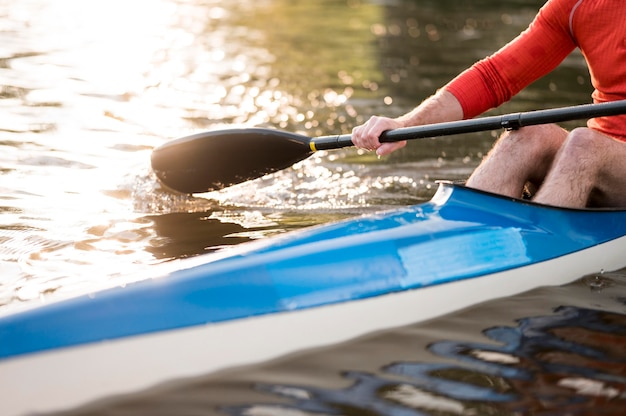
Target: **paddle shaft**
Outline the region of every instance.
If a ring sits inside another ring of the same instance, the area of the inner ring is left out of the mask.
[[[380,142],[395,142],[399,141],[443,136],[501,129],[513,130],[526,126],[562,122],[590,118],[626,114],[626,100],[595,104],[590,104],[551,109],[517,113],[466,120],[448,122],[396,129],[385,132],[380,138]],[[353,146],[350,133],[345,135],[322,136],[311,139],[310,146],[313,151],[336,149]]]

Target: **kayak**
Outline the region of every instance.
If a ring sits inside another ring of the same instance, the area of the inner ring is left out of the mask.
[[[291,232],[178,262],[172,270],[142,281],[0,315],[0,386],[0,414],[7,415],[68,410],[94,401],[143,390],[165,383],[274,359],[297,351],[336,344],[371,332],[432,319],[488,300],[514,295],[540,286],[565,284],[588,274],[626,267],[626,210],[594,209],[581,210],[552,207],[475,190],[444,181],[430,202]]]

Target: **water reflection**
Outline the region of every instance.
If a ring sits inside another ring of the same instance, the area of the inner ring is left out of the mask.
[[[268,237],[279,233],[348,218],[357,214],[349,212],[336,213],[328,211],[309,210],[308,214],[292,210],[268,211],[263,212],[234,207],[234,209],[222,210],[189,212],[183,213],[178,212],[144,217],[143,221],[150,221],[157,236],[150,239],[149,245],[144,249],[159,260],[167,260],[191,257],[207,253],[245,242]]]
[[[259,229],[255,228],[248,229],[236,223],[226,223],[210,217],[210,213],[201,212],[199,213],[173,213],[147,217],[153,221],[154,230],[158,236],[159,241],[154,241],[146,250],[153,254],[157,259],[163,259],[182,258],[207,252],[221,248],[226,245],[225,240],[232,244],[236,244],[251,240],[240,233],[251,232]]]
[[[485,330],[484,335],[494,343],[455,341],[437,341],[427,347],[438,359],[431,363],[402,362],[384,366],[381,375],[352,371],[343,372],[343,377],[351,382],[349,387],[337,389],[303,385],[258,383],[255,388],[269,395],[287,399],[287,403],[276,405],[265,404],[227,407],[223,410],[232,415],[290,414],[290,408],[300,414],[373,414],[390,415],[460,414],[501,415],[548,413],[584,414],[589,411],[605,414],[621,414],[625,404],[626,380],[623,356],[626,330],[626,317],[621,314],[575,307],[560,307],[551,315],[523,318],[516,327],[496,327]]]

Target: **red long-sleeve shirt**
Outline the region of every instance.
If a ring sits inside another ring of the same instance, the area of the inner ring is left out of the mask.
[[[626,2],[622,0],[548,0],[529,27],[516,38],[493,55],[477,63],[450,82],[445,88],[459,100],[463,109],[465,118],[471,118],[503,103],[531,83],[556,68],[576,47],[580,49],[588,65],[592,84],[595,89],[592,95],[594,102],[602,102],[626,99]],[[589,120],[588,126],[610,136],[626,141],[626,116],[601,117]]]

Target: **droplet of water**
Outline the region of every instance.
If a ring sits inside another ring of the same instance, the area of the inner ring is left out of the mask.
[[[610,287],[614,286],[615,282],[611,279],[605,275],[604,269],[601,269],[599,273],[590,275],[583,278],[583,282],[589,287],[592,292],[598,292]]]

